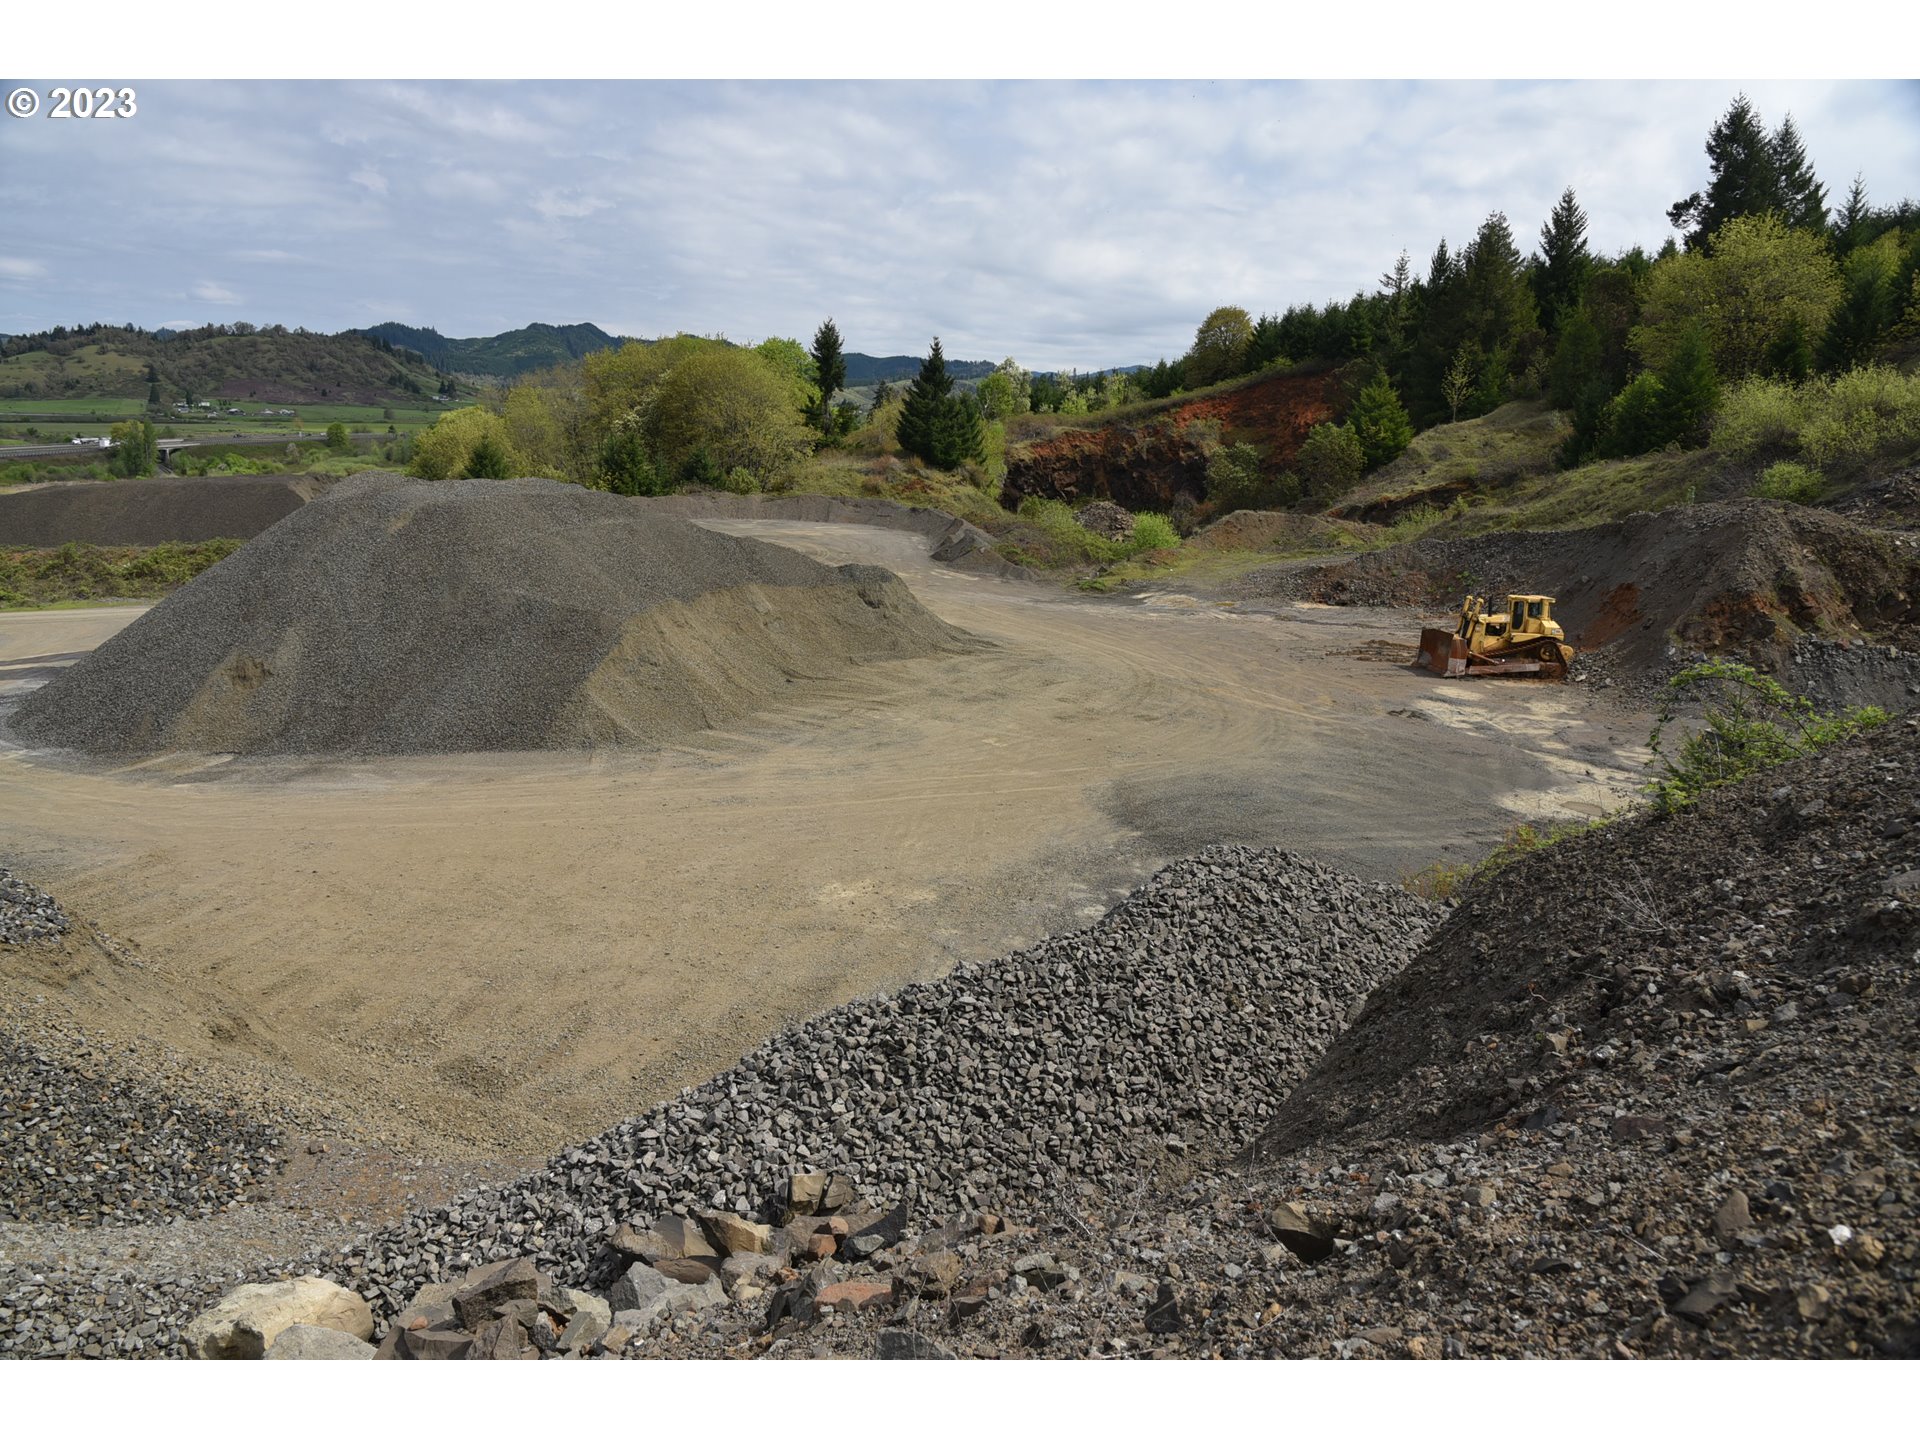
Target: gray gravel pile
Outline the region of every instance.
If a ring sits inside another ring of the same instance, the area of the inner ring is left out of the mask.
[[[28,741],[110,755],[174,749],[239,754],[508,750],[657,743],[738,718],[863,661],[958,651],[972,643],[925,611],[892,573],[869,566],[827,567],[786,548],[715,533],[609,495],[547,480],[420,482],[374,472],[341,483],[181,590],[20,703],[12,725]]]
[[[172,477],[61,484],[0,496],[0,546],[51,547],[72,542],[105,546],[147,546],[221,538],[252,539],[335,484],[334,477],[322,475],[286,476]]]
[[[278,1168],[282,1131],[233,1109],[217,1109],[173,1099],[128,1082],[114,1072],[107,1057],[78,1052],[56,1056],[13,1034],[0,1034],[0,1220],[55,1220],[84,1225],[142,1224],[174,1216],[204,1218],[251,1190]]]
[[[0,944],[18,945],[36,941],[55,939],[65,934],[70,927],[69,918],[53,898],[29,883],[14,876],[11,871],[0,867]]]
[[[1331,1043],[1368,993],[1401,966],[1426,935],[1437,912],[1394,886],[1365,882],[1287,852],[1218,847],[1165,869],[1097,924],[934,982],[853,1003],[766,1042],[721,1076],[556,1157],[542,1173],[413,1217],[331,1264],[337,1277],[390,1314],[422,1285],[483,1262],[528,1253],[566,1284],[604,1283],[611,1275],[605,1237],[618,1225],[708,1207],[745,1214],[763,1208],[795,1171],[841,1171],[876,1203],[911,1200],[918,1210],[1041,1202],[1081,1186],[1132,1186],[1144,1170],[1239,1146],[1276,1117],[1282,1097]]]

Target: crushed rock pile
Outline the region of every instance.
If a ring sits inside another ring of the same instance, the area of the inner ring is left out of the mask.
[[[19,704],[12,726],[25,740],[106,755],[178,750],[239,754],[513,750],[658,743],[741,717],[783,699],[795,684],[838,676],[860,662],[958,652],[979,644],[931,616],[890,572],[869,566],[827,567],[785,548],[717,534],[606,494],[548,480],[422,482],[372,473],[341,482],[184,588]]]
[[[163,1095],[117,1074],[109,1056],[76,1049],[56,1054],[35,1044],[30,1037],[0,1029],[0,1220],[57,1221],[75,1225],[133,1225],[176,1217],[203,1218],[245,1195],[279,1168],[284,1131],[251,1118],[236,1107],[217,1109]]]
[[[682,1217],[706,1211],[730,1233],[792,1200],[795,1173],[821,1181],[814,1209],[841,1210],[830,1254],[852,1229],[900,1242],[906,1216],[1007,1199],[1009,1215],[1117,1193],[1137,1198],[1153,1173],[1184,1174],[1252,1139],[1374,986],[1395,970],[1434,923],[1438,910],[1395,887],[1359,880],[1285,852],[1219,847],[1167,868],[1096,925],[929,983],[844,1006],[762,1045],[726,1073],[555,1157],[543,1171],[504,1186],[470,1192],[343,1249],[217,1273],[99,1271],[79,1277],[23,1271],[0,1261],[0,1352],[16,1355],[185,1355],[191,1321],[233,1284],[321,1271],[365,1298],[384,1321],[476,1267],[526,1255],[558,1286],[591,1287],[618,1302],[636,1259],[636,1234],[692,1234]],[[718,1284],[644,1296],[652,1321],[764,1330],[766,1304],[715,1305]],[[848,1250],[870,1268],[891,1261],[871,1238]],[[793,1254],[816,1242],[804,1224],[779,1247]],[[807,1306],[835,1271],[812,1272]],[[570,1295],[567,1306],[610,1313]]]
[[[843,1172],[877,1201],[911,1200],[917,1208],[989,1205],[1133,1183],[1144,1166],[1243,1144],[1274,1116],[1281,1098],[1339,1032],[1361,999],[1406,959],[1437,912],[1397,887],[1362,881],[1286,852],[1217,847],[1165,869],[1095,925],[932,982],[844,1006],[761,1045],[725,1074],[556,1157],[541,1174],[412,1218],[337,1261],[338,1275],[389,1313],[420,1285],[484,1262],[530,1252],[569,1285],[607,1279],[607,1238],[619,1224],[706,1208],[749,1214],[768,1204],[797,1169]]]
[[[171,542],[253,538],[332,487],[336,477],[317,475],[283,476],[171,477],[51,485],[0,497],[0,547],[51,547],[74,543],[108,546],[153,546]]]
[[[68,932],[71,923],[66,913],[50,895],[4,868],[0,868],[0,944],[19,945],[36,941],[55,940]]]
[[[1614,670],[1657,675],[1698,652],[1728,655],[1797,679],[1793,649],[1803,636],[1894,649],[1903,659],[1887,677],[1861,679],[1847,698],[1903,707],[1913,702],[1907,688],[1920,678],[1920,538],[1873,528],[1819,509],[1772,501],[1741,500],[1644,513],[1582,530],[1496,533],[1462,540],[1421,540],[1322,567],[1258,569],[1222,589],[1238,598],[1289,598],[1336,604],[1401,605],[1455,611],[1466,593],[1543,592],[1557,596],[1556,616],[1581,652],[1601,652]]]

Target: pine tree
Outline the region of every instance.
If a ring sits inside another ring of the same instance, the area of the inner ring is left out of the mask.
[[[1285,359],[1285,354],[1280,323],[1277,317],[1262,314],[1254,325],[1246,353],[1245,362],[1249,370],[1258,370],[1273,362]]]
[[[824,433],[831,433],[833,426],[831,401],[834,394],[845,386],[846,370],[841,338],[833,321],[830,317],[816,331],[811,352],[820,393],[819,426]]]
[[[1835,214],[1832,232],[1836,255],[1843,259],[1862,239],[1862,228],[1870,213],[1863,174],[1856,174],[1842,208]]]
[[[1360,393],[1347,421],[1360,444],[1368,471],[1376,469],[1394,459],[1408,447],[1413,437],[1411,422],[1392,384],[1383,373],[1377,376]]]
[[[1571,409],[1580,393],[1589,383],[1603,378],[1602,337],[1583,305],[1573,311],[1562,326],[1548,372],[1549,401],[1558,409]]]
[[[1780,212],[1790,228],[1824,231],[1827,223],[1826,188],[1815,176],[1798,132],[1789,113],[1772,137],[1770,144],[1776,177]]]
[[[1568,186],[1541,231],[1540,266],[1536,273],[1540,314],[1548,331],[1556,333],[1578,304],[1592,263],[1586,242],[1588,218],[1576,199],[1574,190]]]
[[[946,402],[952,389],[953,382],[947,371],[940,340],[936,336],[920,370],[908,389],[896,434],[898,442],[908,453],[929,463],[934,463],[939,444],[939,428]]]
[[[961,394],[947,397],[935,426],[935,452],[930,461],[942,469],[953,469],[968,461],[982,461],[985,456],[983,419],[978,404],[971,395]]]
[[[1504,400],[1507,368],[1522,338],[1536,328],[1537,313],[1525,266],[1513,240],[1506,215],[1496,211],[1488,217],[1464,253],[1460,271],[1466,338],[1473,339],[1494,366],[1480,389],[1488,410]]]
[[[1685,332],[1659,376],[1659,445],[1677,441],[1692,447],[1705,443],[1707,423],[1720,401],[1720,387],[1705,329],[1695,324]]]
[[[1686,249],[1696,250],[1729,219],[1781,209],[1781,199],[1776,150],[1750,100],[1742,93],[1736,97],[1725,116],[1711,129],[1706,145],[1712,175],[1706,192],[1697,192],[1669,208],[1668,217],[1675,229],[1685,231]]]
[[[509,478],[510,463],[503,446],[491,435],[484,435],[474,446],[467,463],[466,473],[469,478],[502,479]]]

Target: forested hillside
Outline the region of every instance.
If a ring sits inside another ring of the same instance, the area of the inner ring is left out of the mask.
[[[13,337],[0,345],[0,399],[57,401],[90,398],[137,399],[154,406],[205,400],[246,400],[283,404],[402,404],[445,392],[450,380],[421,357],[355,331],[331,336],[275,325],[260,327],[241,322],[163,335],[130,327],[93,325]]]

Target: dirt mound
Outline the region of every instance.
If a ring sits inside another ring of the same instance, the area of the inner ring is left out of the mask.
[[[642,499],[633,503],[689,519],[715,518],[794,521],[866,525],[918,534],[929,540],[931,558],[958,569],[1005,578],[1036,578],[1031,570],[1006,561],[993,550],[994,538],[977,526],[944,511],[878,498],[817,495],[754,496],[708,491]]]
[[[1187,546],[1220,551],[1270,550],[1281,551],[1318,551],[1362,545],[1367,537],[1378,533],[1373,527],[1316,515],[1282,511],[1236,510],[1199,530],[1186,542]]]
[[[1061,431],[1011,452],[1001,502],[1013,510],[1027,495],[1063,499],[1106,498],[1134,511],[1167,512],[1181,493],[1194,502],[1205,498],[1208,456],[1222,443],[1254,443],[1262,449],[1269,474],[1276,477],[1290,463],[1313,425],[1332,419],[1343,398],[1338,373],[1267,375],[1236,387],[1106,423]]]
[[[1498,533],[1464,540],[1422,540],[1309,571],[1256,571],[1228,587],[1241,597],[1278,596],[1330,603],[1456,608],[1465,592],[1541,591],[1557,596],[1556,615],[1581,651],[1609,648],[1615,662],[1653,671],[1667,661],[1669,648],[1733,655],[1772,671],[1787,668],[1797,639],[1807,634],[1851,642],[1869,639],[1911,647],[1920,636],[1920,544],[1912,537],[1869,528],[1821,510],[1768,501],[1742,500],[1649,513],[1582,530]]]
[[[734,719],[776,701],[796,681],[831,677],[857,662],[961,650],[975,643],[928,614],[890,572],[867,566],[827,567],[782,547],[720,535],[612,496],[546,480],[419,482],[372,474],[342,483],[215,567],[21,703],[12,723],[25,739],[103,754],[180,749],[224,753],[287,753],[512,750],[653,743]]]
[[[0,496],[0,546],[51,548],[71,542],[104,546],[145,546],[222,538],[251,539],[318,496],[335,483],[335,477],[319,475],[290,476],[162,477],[136,480],[68,483]]]

